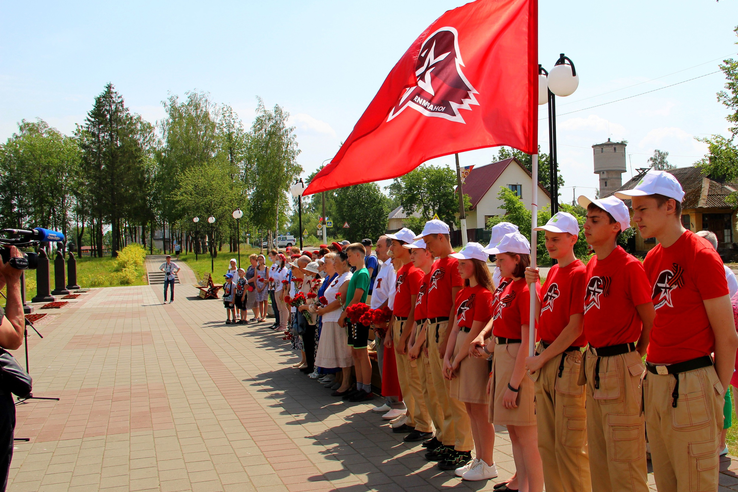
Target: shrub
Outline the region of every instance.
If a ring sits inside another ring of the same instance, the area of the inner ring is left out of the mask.
[[[146,251],[143,246],[137,243],[132,243],[120,250],[117,257],[115,270],[121,272],[128,268],[136,269],[143,267],[146,255]]]

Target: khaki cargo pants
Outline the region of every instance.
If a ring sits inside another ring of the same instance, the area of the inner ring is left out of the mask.
[[[418,371],[418,366],[420,359],[411,362],[406,354],[401,354],[397,352],[396,348],[399,343],[406,321],[395,320],[393,328],[393,342],[395,349],[398,378],[408,413],[409,418],[406,424],[413,427],[420,432],[432,432],[431,420],[424,399]]]
[[[644,390],[646,421],[655,481],[659,492],[698,492],[718,490],[719,468],[718,448],[723,421],[724,392],[713,365],[679,374],[679,387],[677,405],[674,409],[672,395],[676,381],[675,376],[647,373],[644,383]]]
[[[644,416],[642,412],[642,394],[641,381],[645,368],[637,351],[609,357],[597,357],[589,348],[585,353],[585,362],[580,383],[586,383],[586,400],[587,432],[590,462],[595,468],[595,472],[591,474],[592,490],[597,492],[634,491],[647,492],[647,470]],[[597,389],[595,382],[595,367],[599,358],[599,383]]]
[[[430,381],[435,388],[435,392],[442,411],[442,422],[439,440],[446,446],[451,447],[458,451],[470,451],[474,448],[470,419],[463,403],[450,397],[450,381],[443,377],[443,359],[439,354],[438,349],[441,342],[445,337],[449,322],[445,321],[434,324],[429,324],[426,333],[427,337],[428,357],[430,372]]]
[[[585,388],[578,384],[582,363],[582,355],[580,351],[571,351],[558,355],[549,361],[538,371],[530,375],[535,381],[536,409],[539,453],[542,459],[545,485],[547,491],[580,491],[587,492],[591,490],[589,457],[588,456],[585,399]],[[539,343],[537,354],[543,352],[543,348]]]

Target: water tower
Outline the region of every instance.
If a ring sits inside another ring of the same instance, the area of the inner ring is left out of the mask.
[[[626,143],[622,142],[612,142],[608,137],[608,141],[604,143],[593,145],[594,165],[594,172],[599,175],[600,182],[599,197],[604,198],[611,195],[622,186],[622,173],[627,172],[626,161]]]

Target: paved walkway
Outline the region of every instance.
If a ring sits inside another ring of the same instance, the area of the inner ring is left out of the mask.
[[[93,490],[236,491],[369,490],[391,491],[440,489],[491,490],[494,483],[510,477],[513,467],[507,431],[498,428],[496,454],[500,478],[488,483],[465,483],[424,461],[422,447],[405,444],[370,410],[371,404],[347,404],[330,397],[326,389],[289,366],[298,360],[280,336],[265,325],[225,325],[222,303],[212,300],[200,300],[183,275],[183,284],[176,287],[176,303],[162,305],[161,286],[94,289],[36,324],[44,339],[29,334],[30,366],[36,396],[59,397],[61,401],[32,400],[18,406],[17,437],[30,437],[30,442],[17,442],[12,466],[9,491]],[[738,490],[738,478],[731,470],[720,476],[728,490]],[[722,466],[727,470],[733,464],[727,459]]]

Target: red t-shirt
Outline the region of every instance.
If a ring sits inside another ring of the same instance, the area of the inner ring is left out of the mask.
[[[410,262],[401,267],[396,276],[396,292],[393,312],[395,316],[402,317],[408,317],[411,309],[411,295],[417,295],[420,289],[424,276],[423,271],[416,267]]]
[[[580,260],[576,260],[562,269],[557,264],[552,267],[540,292],[541,306],[538,328],[538,335],[540,339],[548,343],[552,343],[569,323],[571,315],[584,314],[584,297],[586,289],[586,267]],[[571,345],[582,347],[586,345],[586,339],[582,333]]]
[[[587,285],[584,300],[584,336],[591,345],[597,348],[628,343],[637,342],[640,337],[642,329],[642,322],[635,307],[650,302],[650,289],[643,266],[637,259],[618,246],[603,261],[593,256],[587,265],[586,279]]]
[[[415,321],[427,318],[427,308],[428,302],[427,290],[430,277],[430,274],[425,275],[420,287],[420,289],[417,295],[414,314]]]
[[[463,287],[464,283],[460,275],[458,267],[458,259],[450,257],[440,258],[434,262],[431,269],[429,285],[427,293],[428,297],[428,306],[427,310],[428,318],[447,317],[454,306],[454,300],[452,296],[452,289],[455,287]]]
[[[703,301],[724,296],[729,294],[722,260],[709,242],[687,230],[673,245],[667,248],[658,245],[649,252],[644,262],[645,270],[652,289],[652,298],[656,313],[646,360],[655,363],[676,363],[711,354],[715,348],[715,341]]]
[[[479,321],[486,324],[492,316],[492,311],[491,307],[493,294],[481,285],[462,288],[458,293],[455,304],[456,318],[459,327],[471,328],[474,321]]]
[[[521,325],[529,323],[530,315],[530,299],[529,288],[524,278],[522,278],[508,284],[500,294],[498,300],[494,303],[493,316],[493,335],[497,337],[501,337],[517,339],[521,339]]]

